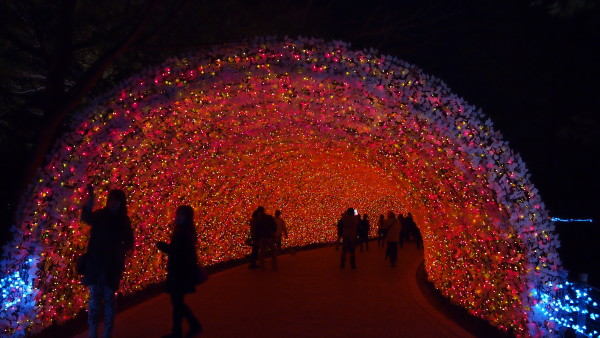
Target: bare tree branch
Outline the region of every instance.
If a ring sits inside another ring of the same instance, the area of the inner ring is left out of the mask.
[[[60,101],[60,105],[54,106],[48,113],[46,122],[37,141],[31,161],[24,176],[27,179],[31,178],[37,169],[43,165],[44,159],[55,139],[61,125],[68,114],[79,105],[87,93],[91,90],[107,69],[122,53],[126,51],[142,32],[150,20],[151,14],[159,0],[148,0],[144,9],[141,14],[141,20],[128,36],[100,56],[85,72],[79,79],[75,85],[64,95]]]
[[[119,32],[126,30],[133,18],[139,20],[143,20],[140,18],[142,14],[135,15],[136,12],[143,13],[147,5],[141,6],[140,11],[136,11],[131,8],[133,8],[131,0],[129,0],[123,12],[120,20],[118,20],[119,24],[109,29],[104,33],[100,32],[94,36],[82,41],[78,41],[73,43],[74,50],[78,50],[85,49],[95,46],[102,42],[109,41],[115,37],[115,36],[119,36]]]
[[[115,59],[129,48],[133,44],[143,31],[149,21],[153,10],[158,2],[158,0],[149,0],[141,20],[128,36],[112,48],[103,53],[85,72],[68,93],[69,99],[61,110],[67,110],[61,114],[65,114],[69,111],[77,106],[81,100],[97,82],[101,77],[104,72],[112,63]]]
[[[41,48],[32,46],[24,42],[15,34],[12,33],[10,29],[6,27],[2,27],[0,30],[0,36],[1,36],[11,43],[16,47],[22,50],[35,56],[42,57],[46,56],[44,52]]]
[[[47,80],[47,91],[49,103],[49,108],[52,110],[57,98],[61,98],[64,94],[65,88],[65,79],[68,67],[72,57],[73,52],[72,48],[73,24],[75,6],[77,0],[64,0],[57,9],[58,18],[57,40],[53,42],[50,58],[50,67]]]

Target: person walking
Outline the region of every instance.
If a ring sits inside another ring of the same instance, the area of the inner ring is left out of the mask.
[[[382,213],[379,217],[378,226],[378,238],[377,236],[378,242],[378,247],[384,247],[385,243],[384,244],[386,225],[385,218],[383,214]]]
[[[89,287],[88,320],[90,338],[98,337],[98,332],[101,308],[104,304],[104,337],[110,337],[112,333],[116,311],[116,304],[115,295],[119,287],[125,265],[125,258],[133,250],[134,242],[134,237],[130,219],[127,212],[126,194],[121,190],[111,190],[108,195],[106,207],[92,212],[95,200],[95,195],[93,187],[88,185],[89,198],[82,208],[81,220],[91,226],[90,236],[88,242],[86,254],[78,262],[78,272],[83,274],[83,284]]]
[[[388,217],[386,221],[386,238],[387,246],[386,255],[390,258],[390,262],[392,267],[396,267],[398,256],[398,243],[400,235],[400,223],[391,210],[388,214]]]
[[[345,215],[345,213],[342,213],[336,224],[337,236],[335,247],[336,251],[339,250],[340,244],[341,246],[342,237],[343,219]]]
[[[363,249],[363,244],[365,245],[365,249],[368,253],[370,225],[370,223],[369,218],[367,214],[364,214],[362,219],[360,220],[359,231],[360,250],[362,253]]]
[[[356,265],[355,250],[357,239],[358,233],[359,219],[355,216],[355,212],[353,208],[348,208],[346,214],[342,217],[341,224],[341,228],[342,250],[341,257],[340,268],[345,268],[346,260],[346,256],[348,252],[350,256],[350,264],[352,269],[356,269]]]
[[[264,207],[260,206],[257,209],[256,234],[259,245],[259,261],[260,267],[263,271],[265,268],[265,258],[269,250],[272,258],[272,269],[277,271],[277,252],[275,246],[274,236],[277,229],[277,225],[273,216],[266,214]]]
[[[198,282],[198,267],[196,245],[197,241],[196,230],[194,224],[194,212],[191,206],[184,205],[177,208],[176,213],[174,227],[169,244],[165,242],[157,242],[157,248],[168,255],[167,268],[167,274],[165,290],[170,296],[172,307],[172,333],[162,338],[173,338],[182,337],[182,323],[184,318],[187,320],[190,330],[187,336],[193,336],[203,331],[202,325],[185,303],[184,299],[186,294],[194,293]]]
[[[278,255],[282,250],[282,238],[284,235],[286,239],[288,236],[287,228],[285,220],[282,217],[282,211],[280,210],[276,210],[274,219],[277,226],[274,236],[275,245],[278,251]]]
[[[248,268],[253,269],[259,268],[257,263],[258,259],[259,247],[259,240],[256,229],[257,224],[258,220],[258,210],[255,210],[252,214],[249,224],[250,230],[249,237],[246,243],[251,246],[250,262]]]
[[[417,249],[419,249],[423,248],[423,241],[422,236],[420,230],[416,224],[411,213],[409,212],[406,218],[406,222],[408,225],[412,233],[412,236],[416,244]]]
[[[399,213],[397,219],[400,224],[400,228],[401,228],[400,232],[399,245],[400,248],[403,248],[404,242],[410,242],[411,232],[410,228],[407,222],[406,223],[406,218],[401,214],[403,213]]]

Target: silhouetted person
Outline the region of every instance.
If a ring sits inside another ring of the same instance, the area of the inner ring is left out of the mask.
[[[279,253],[282,249],[282,238],[284,235],[286,239],[288,236],[287,228],[285,220],[282,218],[282,214],[281,210],[276,210],[274,219],[276,223],[277,227],[274,236],[275,245]]]
[[[370,222],[367,214],[365,214],[361,220],[359,222],[359,229],[358,234],[359,232],[360,249],[361,253],[363,250],[363,244],[365,245],[366,251],[368,251],[369,239],[370,226]]]
[[[265,259],[268,250],[270,252],[272,259],[272,269],[277,270],[277,251],[275,247],[275,243],[274,236],[277,229],[277,225],[273,216],[266,214],[264,207],[260,206],[257,209],[258,215],[256,223],[256,233],[259,245],[259,260],[261,269],[265,270]]]
[[[157,243],[158,250],[168,254],[167,269],[167,276],[165,286],[165,291],[169,294],[171,299],[173,312],[172,317],[173,322],[172,333],[162,337],[182,337],[182,324],[184,317],[189,324],[190,330],[188,336],[192,336],[202,331],[202,326],[198,320],[184,301],[185,295],[195,292],[198,279],[197,274],[198,267],[196,245],[197,241],[196,230],[194,224],[194,212],[191,206],[184,205],[177,208],[175,219],[175,225],[169,244],[162,242]]]
[[[127,214],[126,195],[122,190],[110,190],[105,208],[93,211],[95,196],[92,186],[88,186],[89,198],[82,209],[81,220],[91,226],[90,234],[85,259],[83,263],[83,284],[89,287],[90,293],[88,308],[88,320],[90,337],[97,337],[101,307],[104,302],[104,337],[110,337],[114,326],[115,310],[116,305],[115,294],[119,287],[125,264],[125,255],[133,249],[134,238],[130,220]]]
[[[384,247],[385,243],[384,241],[385,237],[386,226],[385,222],[385,218],[383,214],[381,214],[379,218],[378,225],[378,247]]]
[[[250,232],[249,243],[251,247],[250,261],[249,266],[250,269],[254,269],[258,267],[257,260],[258,262],[259,244],[259,240],[258,235],[256,229],[258,218],[258,210],[255,210],[252,215],[250,221],[249,220]]]
[[[408,215],[411,213],[408,213],[407,216],[403,219],[404,221],[403,225],[408,233],[408,235],[406,235],[412,239],[410,240],[414,240],[415,236],[415,232],[416,224],[413,222],[409,221],[409,217]]]
[[[404,216],[400,213],[399,212],[397,219],[399,221],[401,229],[400,232],[399,244],[400,248],[403,248],[404,242],[409,242],[410,240],[411,234],[412,232],[409,225],[408,225]]]
[[[411,213],[409,212],[406,218],[406,223],[407,223],[410,230],[415,241],[417,249],[421,249],[423,246],[423,241],[421,233],[413,218]]]
[[[347,251],[350,255],[350,264],[352,269],[356,269],[355,249],[357,242],[358,230],[359,222],[358,218],[354,214],[354,209],[349,208],[346,213],[341,220],[341,227],[342,249],[340,267],[345,269],[346,255]]]
[[[340,218],[337,222],[336,226],[337,230],[337,238],[335,247],[337,251],[338,250],[340,245],[341,245],[342,239],[343,217],[344,219],[345,213],[342,213]]]
[[[401,226],[400,222],[396,219],[395,214],[391,211],[390,211],[386,220],[386,232],[387,252],[387,256],[390,258],[391,266],[395,267],[397,263],[398,253],[398,243],[400,235]]]

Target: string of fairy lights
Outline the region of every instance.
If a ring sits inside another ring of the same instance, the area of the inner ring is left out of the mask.
[[[1,263],[2,305],[0,312],[0,333],[29,334],[73,317],[86,303],[87,294],[74,271],[73,262],[85,249],[89,229],[78,221],[80,206],[86,195],[86,184],[95,185],[102,206],[108,189],[124,188],[129,198],[129,210],[135,229],[135,249],[127,265],[120,292],[127,295],[165,278],[165,261],[154,249],[155,241],[167,240],[175,208],[185,202],[196,209],[200,260],[208,265],[247,255],[248,217],[257,205],[282,209],[291,231],[285,246],[334,241],[336,218],[349,205],[374,218],[388,210],[413,213],[425,239],[425,266],[430,280],[446,297],[499,327],[522,336],[555,334],[564,323],[539,318],[543,312],[538,306],[543,294],[553,299],[557,293],[551,283],[562,283],[566,275],[556,251],[558,240],[537,190],[529,181],[524,164],[481,112],[452,93],[444,83],[395,58],[351,49],[345,43],[303,39],[261,40],[229,45],[171,60],[131,79],[76,116],[70,131],[57,144],[30,193],[24,196],[11,242]]]

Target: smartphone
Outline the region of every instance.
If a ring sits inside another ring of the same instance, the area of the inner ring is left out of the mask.
[[[357,216],[358,216],[358,210],[356,209],[354,209],[354,215]]]

